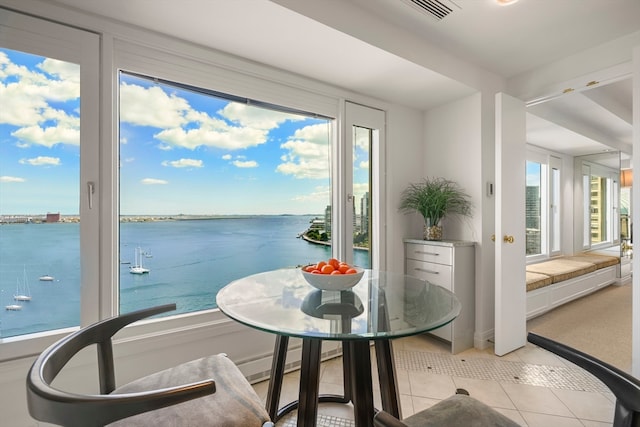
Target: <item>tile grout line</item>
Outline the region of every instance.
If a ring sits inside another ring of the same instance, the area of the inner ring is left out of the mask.
[[[561,389],[592,392],[610,393],[609,389],[594,376],[577,367],[543,365],[514,361],[491,360],[479,357],[463,358],[453,355],[442,353],[396,350],[395,355],[396,368],[408,371],[415,371],[477,379],[481,379]]]

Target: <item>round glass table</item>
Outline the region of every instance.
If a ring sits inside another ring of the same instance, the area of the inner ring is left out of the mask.
[[[350,289],[341,291],[321,291],[307,283],[300,270],[291,268],[265,272],[245,277],[231,283],[217,293],[217,304],[220,310],[230,318],[253,328],[277,335],[267,398],[267,409],[274,422],[293,409],[298,409],[297,426],[315,426],[318,402],[328,401],[345,403],[353,402],[355,426],[372,426],[374,412],[370,353],[370,342],[374,342],[383,409],[399,418],[400,412],[391,339],[423,333],[446,325],[457,317],[461,308],[459,301],[451,292],[441,287],[408,275],[367,269],[361,280]],[[322,340],[341,340],[343,357],[344,395],[318,395]],[[299,400],[278,409],[289,337],[302,338]]]

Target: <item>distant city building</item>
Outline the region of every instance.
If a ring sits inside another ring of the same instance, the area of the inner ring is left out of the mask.
[[[309,226],[309,230],[315,230],[319,232],[324,232],[325,230],[325,222],[323,219],[315,218],[311,221],[311,225]]]
[[[591,177],[590,200],[590,221],[591,239],[592,243],[596,243],[605,241],[607,237],[606,232],[606,221],[603,219],[606,214],[606,179],[598,177]]]
[[[540,186],[526,186],[526,197],[525,201],[526,205],[525,211],[526,227],[526,254],[529,255],[538,254],[542,252],[541,243],[541,229],[540,225],[541,215]]]
[[[369,208],[369,192],[366,192],[363,196],[360,202],[360,233],[367,233],[369,228],[370,215]]]
[[[60,220],[60,213],[47,213],[46,216],[45,222],[48,223],[52,223],[59,222]]]
[[[325,215],[324,222],[325,230],[330,237],[331,234],[332,220],[331,205],[327,205],[325,209]]]

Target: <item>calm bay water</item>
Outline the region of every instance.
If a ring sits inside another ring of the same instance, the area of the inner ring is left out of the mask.
[[[309,243],[296,237],[308,228],[312,216],[259,216],[244,218],[224,218],[220,219],[121,223],[120,228],[121,251],[120,282],[121,312],[127,312],[139,308],[173,302],[178,306],[177,313],[215,307],[215,293],[231,281],[247,275],[272,269],[297,266],[328,258],[330,254],[330,247]],[[0,336],[5,337],[71,326],[79,324],[80,255],[78,242],[79,224],[59,223],[55,224],[16,224],[0,226],[0,301],[2,308],[0,315]],[[23,302],[21,311],[7,311],[3,307],[12,303],[18,279],[21,281],[26,270],[32,301]],[[143,250],[142,263],[151,270],[149,274],[137,275],[129,273],[129,263],[133,263],[137,246]],[[368,251],[355,251],[355,265],[368,266]],[[56,279],[51,282],[38,281],[39,276],[49,274]]]

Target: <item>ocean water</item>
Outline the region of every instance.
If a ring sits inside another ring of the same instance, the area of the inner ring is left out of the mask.
[[[120,311],[127,312],[140,308],[173,302],[177,303],[177,312],[185,312],[215,307],[215,293],[230,282],[246,275],[278,268],[293,267],[319,261],[330,257],[330,247],[309,243],[297,236],[308,228],[312,216],[257,216],[257,217],[197,220],[141,222],[126,222],[120,224]],[[0,336],[5,337],[79,325],[80,253],[78,240],[79,224],[58,223],[54,224],[13,224],[0,226]],[[12,303],[18,280],[22,282],[23,272],[27,271],[27,280],[33,300],[23,303],[21,311],[8,311],[3,308]],[[142,264],[151,271],[142,275],[130,274],[129,267],[135,260],[135,252],[138,247],[142,250]],[[369,266],[367,251],[356,251],[354,263],[363,266]],[[39,277],[47,273],[55,278],[52,282],[39,281]]]

